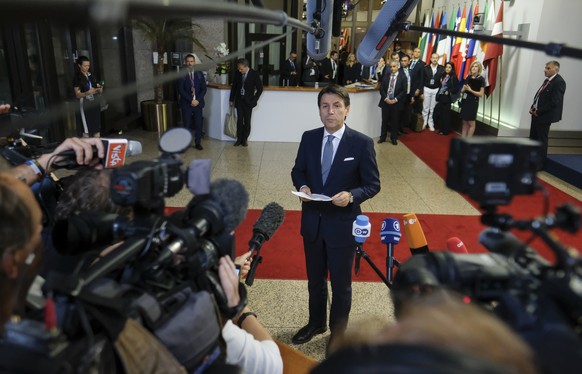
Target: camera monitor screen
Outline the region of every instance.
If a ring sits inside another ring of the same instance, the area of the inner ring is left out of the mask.
[[[474,137],[472,138],[455,138],[451,141],[449,158],[447,164],[446,186],[454,190],[466,194],[472,199],[484,206],[507,205],[514,195],[532,194],[535,190],[535,184],[536,174],[543,162],[541,152],[541,143],[527,139],[508,139],[493,137]]]

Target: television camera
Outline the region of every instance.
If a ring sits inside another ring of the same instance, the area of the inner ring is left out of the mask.
[[[558,229],[573,233],[580,228],[580,209],[570,204],[559,206],[554,214],[530,220],[515,220],[508,214],[496,214],[496,205],[509,203],[514,195],[531,194],[542,187],[536,180],[536,172],[542,162],[539,143],[528,140],[510,141],[494,138],[481,137],[465,139],[455,138],[451,143],[446,182],[449,188],[466,194],[483,208],[482,222],[491,227],[482,232],[478,240],[491,252],[484,254],[456,254],[444,251],[412,257],[401,266],[395,278],[392,290],[397,318],[401,306],[410,298],[443,287],[462,294],[466,302],[476,302],[489,309],[507,323],[531,345],[536,352],[542,372],[570,372],[582,363],[582,265],[580,258],[551,235],[549,230]],[[535,250],[512,234],[509,229],[528,231],[542,239],[555,255],[556,261],[552,264],[540,256]]]
[[[7,366],[0,369],[12,372],[59,372],[68,368],[80,369],[84,372],[95,368],[103,372],[113,372],[111,365],[113,355],[111,326],[128,318],[136,320],[149,329],[187,369],[191,369],[207,354],[218,346],[221,328],[216,308],[229,318],[237,314],[246,303],[246,289],[240,284],[241,301],[236,307],[229,307],[218,276],[218,260],[225,255],[233,256],[234,244],[233,231],[245,218],[248,202],[248,194],[242,185],[235,180],[219,179],[210,184],[209,173],[195,173],[191,165],[187,172],[181,169],[182,163],[177,154],[186,150],[191,142],[190,131],[183,129],[172,129],[160,137],[161,157],[150,161],[140,161],[115,169],[111,174],[110,194],[113,201],[133,208],[133,217],[129,218],[112,214],[80,213],[55,223],[53,233],[55,247],[64,254],[79,255],[82,259],[71,274],[49,273],[42,288],[46,303],[17,323],[8,323],[0,348],[0,363]],[[185,181],[196,181],[199,185],[202,178],[207,178],[207,191],[194,196],[186,208],[169,216],[164,216],[164,198],[172,196],[182,189]],[[31,363],[30,357],[38,357],[37,363]]]

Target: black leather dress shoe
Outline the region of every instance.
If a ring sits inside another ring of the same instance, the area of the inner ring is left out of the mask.
[[[302,328],[293,336],[292,341],[293,344],[303,344],[308,342],[316,335],[326,332],[327,328],[324,326],[320,327],[314,326],[308,324]]]
[[[193,147],[198,150],[203,150],[203,146],[202,148],[201,144],[197,144]]]
[[[383,143],[386,141],[384,139],[380,139],[376,142],[379,144]]]
[[[247,147],[248,145],[249,144],[245,141],[244,141],[240,144],[244,147]]]
[[[237,140],[234,144],[235,148],[237,146],[239,146],[243,143],[241,141]]]
[[[392,139],[391,142],[393,145],[397,145],[398,143],[396,139]]]

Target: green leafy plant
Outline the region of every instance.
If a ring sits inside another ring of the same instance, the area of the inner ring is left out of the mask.
[[[156,65],[156,74],[160,75],[164,74],[164,53],[171,51],[174,44],[178,39],[186,40],[193,43],[206,52],[206,48],[202,44],[195,36],[195,30],[201,28],[201,26],[192,22],[190,18],[182,18],[178,19],[166,18],[142,17],[133,20],[133,24],[136,29],[142,32],[145,38],[152,43],[152,48],[157,51],[158,57]],[[155,98],[157,103],[162,103],[164,99],[163,85],[157,85],[155,88]]]

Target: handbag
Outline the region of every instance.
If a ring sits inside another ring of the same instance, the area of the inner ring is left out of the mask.
[[[225,117],[224,130],[224,134],[232,138],[236,138],[237,136],[237,118],[235,113],[232,107],[231,107],[229,112],[227,113]]]

